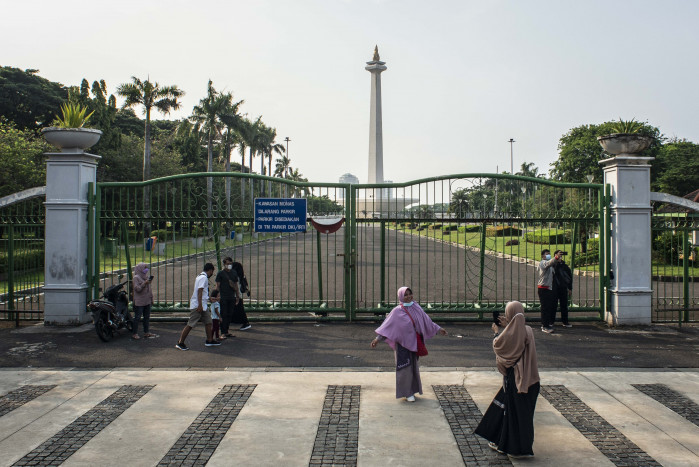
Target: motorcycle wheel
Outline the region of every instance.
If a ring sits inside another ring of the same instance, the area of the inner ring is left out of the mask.
[[[126,327],[129,332],[133,332],[133,320],[129,312],[127,311],[125,315],[126,325]]]
[[[95,326],[96,332],[99,338],[104,342],[108,342],[112,340],[113,336],[113,331],[111,327],[108,322],[108,317],[107,313],[101,313],[95,322]]]

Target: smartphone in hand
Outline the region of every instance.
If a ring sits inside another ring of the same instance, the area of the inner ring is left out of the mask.
[[[499,317],[499,311],[494,311],[493,314],[493,323],[494,323],[499,326],[500,326]]]
[[[149,278],[149,281],[151,281],[155,278],[154,277],[152,274]]]

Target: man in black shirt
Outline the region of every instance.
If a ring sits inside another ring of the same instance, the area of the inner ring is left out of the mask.
[[[560,304],[562,326],[567,327],[572,327],[568,320],[568,304],[569,296],[572,295],[572,272],[569,266],[564,262],[563,257],[565,253],[560,250],[556,250],[555,255],[560,258],[560,261],[554,265],[553,290],[556,302],[554,306],[557,308],[559,302]],[[554,318],[555,316],[555,307],[554,309]]]
[[[226,338],[235,337],[229,333],[229,328],[233,315],[233,311],[234,307],[241,298],[239,290],[239,280],[235,271],[232,267],[233,259],[227,256],[223,261],[223,269],[217,275],[215,279],[216,284],[216,288],[220,293],[221,329],[221,335]]]

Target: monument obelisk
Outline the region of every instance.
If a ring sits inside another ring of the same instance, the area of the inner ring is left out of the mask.
[[[372,61],[367,62],[365,69],[371,73],[371,92],[370,115],[369,157],[368,183],[384,183],[383,170],[383,149],[382,126],[381,82],[381,78],[380,74],[387,69],[384,62],[380,61],[377,45],[376,45]]]

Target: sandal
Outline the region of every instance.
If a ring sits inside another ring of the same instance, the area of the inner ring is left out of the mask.
[[[152,333],[146,333],[144,336],[144,338],[155,338],[159,337],[159,335]]]
[[[133,336],[132,334],[132,339],[136,340],[141,339],[139,335],[138,334],[134,334]]]

